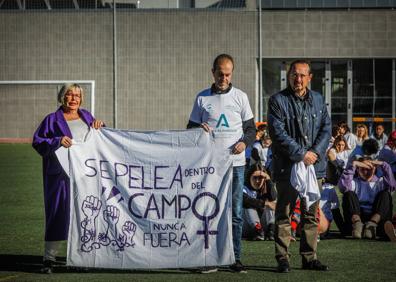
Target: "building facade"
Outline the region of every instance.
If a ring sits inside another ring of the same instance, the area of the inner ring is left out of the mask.
[[[95,116],[105,121],[107,125],[123,129],[150,130],[183,129],[186,125],[196,93],[212,84],[211,65],[214,57],[221,53],[229,53],[235,58],[234,85],[242,89],[247,93],[257,120],[266,120],[266,102],[271,94],[286,86],[286,71],[289,64],[294,58],[306,58],[312,61],[314,77],[310,87],[324,94],[334,122],[341,120],[349,121],[351,125],[357,122],[356,117],[367,118],[379,117],[384,119],[388,131],[395,127],[395,104],[396,11],[385,7],[360,9],[287,9],[276,7],[269,7],[261,12],[261,27],[257,9],[252,9],[245,3],[246,8],[230,9],[117,9],[115,18],[113,9],[5,9],[0,12],[0,99],[3,111],[0,111],[0,138],[29,138],[44,116],[57,108],[56,95],[62,81],[82,81],[87,93],[84,106],[90,110],[92,86],[88,81],[94,81],[94,102]],[[260,26],[261,30],[262,72],[259,71],[259,42]],[[262,76],[262,98],[259,89],[260,72]],[[262,101],[262,112],[260,116],[260,97]],[[42,83],[28,84],[35,81]]]

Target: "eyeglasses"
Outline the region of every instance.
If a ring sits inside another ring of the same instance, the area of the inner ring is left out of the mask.
[[[70,98],[81,99],[81,95],[79,94],[74,94],[68,93],[64,95],[68,98]]]
[[[298,77],[303,79],[309,76],[310,75],[305,74],[293,73],[290,74],[291,78],[292,78],[294,79]]]

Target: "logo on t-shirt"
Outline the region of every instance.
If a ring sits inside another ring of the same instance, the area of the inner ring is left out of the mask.
[[[216,126],[216,128],[222,127],[223,126],[225,127],[229,127],[229,124],[227,119],[225,115],[226,114],[221,114]]]

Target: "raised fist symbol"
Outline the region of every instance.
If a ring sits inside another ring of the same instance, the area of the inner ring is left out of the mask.
[[[120,214],[120,210],[114,206],[109,205],[111,206],[106,206],[106,208],[103,212],[103,215],[106,222],[110,225],[115,225],[118,223]]]
[[[122,231],[124,235],[124,245],[127,244],[133,245],[133,238],[135,234],[136,230],[136,224],[130,221],[126,221],[122,227]]]
[[[82,210],[84,214],[89,220],[94,219],[98,216],[102,203],[97,197],[93,196],[87,196],[82,205]]]

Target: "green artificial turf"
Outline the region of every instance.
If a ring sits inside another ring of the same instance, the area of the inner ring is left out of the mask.
[[[330,266],[330,272],[301,271],[300,259],[298,252],[298,242],[291,245],[292,256],[291,261],[292,272],[285,274],[280,274],[275,272],[276,263],[274,259],[274,243],[269,241],[259,242],[244,241],[242,262],[248,267],[248,274],[233,274],[225,268],[216,273],[208,274],[200,274],[190,270],[123,271],[115,270],[91,270],[87,273],[61,266],[55,268],[55,273],[48,275],[38,273],[43,249],[44,219],[41,162],[40,156],[28,144],[0,144],[0,281],[123,281],[127,280],[142,281],[200,281],[205,280],[216,281],[279,281],[396,281],[396,244],[391,242],[343,239],[338,238],[322,240],[318,243],[318,254],[321,261]],[[65,261],[66,251],[65,243],[61,253],[61,259]]]

